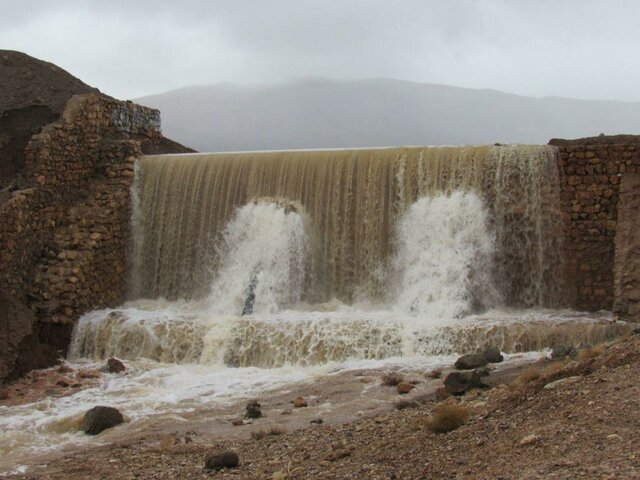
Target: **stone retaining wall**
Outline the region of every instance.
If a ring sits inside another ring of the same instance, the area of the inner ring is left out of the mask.
[[[69,102],[60,121],[46,126],[27,146],[25,172],[27,186],[0,200],[0,287],[4,295],[0,301],[7,310],[26,312],[24,307],[36,315],[8,316],[0,319],[0,380],[20,374],[25,370],[48,365],[66,351],[73,322],[83,313],[91,309],[115,306],[124,299],[126,283],[126,258],[130,212],[129,188],[133,179],[133,165],[135,158],[143,153],[144,144],[162,144],[159,111],[95,94],[74,96]]]
[[[606,137],[602,136],[575,140],[551,140],[551,144],[559,148],[559,167],[561,182],[561,201],[565,227],[565,287],[567,291],[567,304],[573,308],[594,311],[603,309],[612,310],[614,303],[614,266],[616,254],[615,240],[617,231],[621,228],[618,212],[620,207],[620,185],[626,175],[640,173],[640,137],[628,136]]]

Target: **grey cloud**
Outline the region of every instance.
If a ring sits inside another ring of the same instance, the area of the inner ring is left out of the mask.
[[[492,88],[526,95],[610,99],[640,101],[640,67],[635,60],[640,42],[640,3],[632,0],[533,0],[411,0],[399,1],[367,0],[266,0],[102,1],[62,0],[56,1],[3,1],[3,14],[0,18],[0,48],[17,49],[58,64],[88,82],[115,96],[128,98],[189,85],[225,82],[248,83],[271,83],[312,76],[336,78],[386,77],[479,88]]]

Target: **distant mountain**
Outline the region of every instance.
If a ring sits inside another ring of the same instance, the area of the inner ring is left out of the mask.
[[[492,90],[480,90],[385,79],[342,81],[312,79],[277,86],[249,87],[226,84],[188,87],[161,94],[139,98],[135,102],[161,109],[164,133],[201,151],[232,151],[245,150],[461,144],[514,143],[547,143],[550,138],[574,138],[597,134],[640,133],[640,103],[579,100],[555,97],[539,98],[514,95]]]

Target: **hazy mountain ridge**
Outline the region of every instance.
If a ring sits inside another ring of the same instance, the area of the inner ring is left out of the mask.
[[[480,144],[500,142],[507,143],[545,143],[552,138],[575,138],[601,134],[636,133],[640,130],[640,103],[609,101],[580,100],[557,97],[538,98],[515,95],[493,90],[481,90],[387,79],[344,81],[321,79],[307,79],[287,84],[270,86],[243,86],[228,84],[187,87],[156,95],[139,98],[135,102],[161,109],[164,133],[201,151],[224,151],[276,149],[359,147],[403,145]]]

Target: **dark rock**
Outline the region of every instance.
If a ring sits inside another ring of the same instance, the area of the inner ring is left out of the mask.
[[[237,453],[233,451],[224,451],[208,454],[205,459],[205,468],[211,470],[218,470],[224,468],[234,468],[238,466],[239,462],[239,457]]]
[[[9,399],[10,397],[10,393],[8,389],[0,389],[0,401]]]
[[[577,352],[576,348],[570,345],[559,345],[552,348],[551,359],[563,359],[567,357],[573,358],[577,358]]]
[[[127,369],[121,360],[114,358],[109,358],[107,362],[107,371],[110,373],[119,373],[123,372]]]
[[[483,368],[478,368],[473,371],[478,374],[481,377],[485,377],[490,375],[490,369],[487,367],[481,367]]]
[[[232,423],[233,426],[242,426],[244,425],[244,421],[241,419],[235,419],[237,420],[233,420]]]
[[[309,422],[312,424],[323,424],[323,420],[321,418],[317,418],[312,420]]]
[[[467,354],[458,358],[458,359],[455,363],[455,368],[459,370],[470,370],[487,365],[487,361],[483,355],[477,354]]]
[[[121,413],[116,408],[105,406],[96,406],[85,413],[82,425],[82,430],[86,433],[92,435],[96,435],[107,429],[114,427],[124,422],[124,419]]]
[[[503,362],[504,358],[500,351],[497,347],[489,347],[484,350],[483,355],[484,359],[489,363],[498,363]]]
[[[485,388],[488,386],[482,382],[479,374],[475,371],[469,372],[452,372],[447,375],[444,381],[444,386],[447,392],[453,395],[461,395],[473,388]]]
[[[248,403],[246,407],[245,418],[254,419],[262,417],[261,406],[257,400],[253,400]]]

